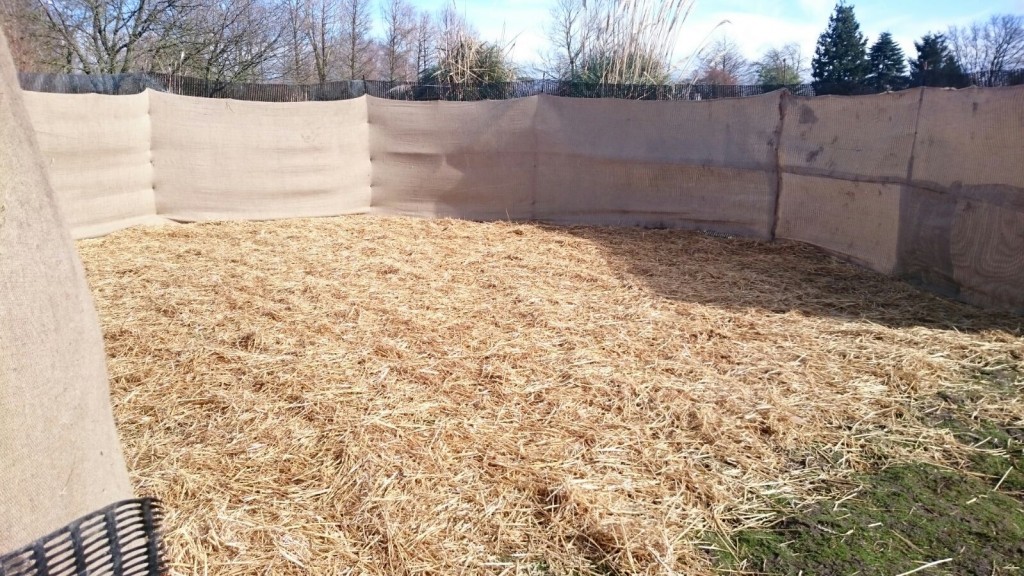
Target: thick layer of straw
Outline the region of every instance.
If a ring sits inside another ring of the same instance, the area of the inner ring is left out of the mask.
[[[984,371],[1021,370],[1024,341],[1019,322],[940,299],[830,258],[807,246],[714,238],[691,233],[353,217],[268,223],[224,223],[131,230],[79,243],[104,326],[118,422],[137,489],[166,501],[170,561],[175,574],[708,573],[710,545],[727,546],[732,531],[771,522],[773,502],[804,503],[849,489],[850,472],[898,459],[954,462],[959,454],[949,434],[925,424],[921,412],[937,391],[968,388]],[[1008,401],[978,404],[982,416],[1022,420],[1024,406]]]

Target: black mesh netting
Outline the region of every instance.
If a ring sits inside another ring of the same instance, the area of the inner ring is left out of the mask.
[[[69,576],[73,575],[156,576],[164,573],[162,541],[159,532],[159,525],[162,517],[159,502],[152,499],[133,499],[114,504],[84,517],[53,533],[19,550],[0,557],[0,576]]]
[[[155,73],[138,73],[107,75],[61,74],[20,72],[19,77],[22,88],[30,91],[73,94],[90,93],[115,95],[139,93],[147,89],[189,96],[272,102],[328,101],[355,98],[365,94],[388,99],[425,101],[447,100],[451,101],[503,100],[544,94],[582,98],[614,98],[638,100],[702,100],[754,96],[785,88],[798,95],[811,96],[823,94],[870,94],[880,91],[868,85],[725,85],[683,84],[665,85],[593,84],[552,80],[524,80],[512,82],[480,83],[426,83],[370,80],[349,80],[310,84],[259,83],[234,83]],[[965,87],[970,86],[1004,86],[1024,84],[1024,70],[993,73],[958,74],[955,78],[930,76],[918,83],[933,86]]]
[[[503,100],[544,94],[582,98],[614,98],[638,100],[701,100],[764,94],[784,87],[797,94],[814,95],[811,85],[778,86],[774,85],[739,85],[735,86],[688,84],[664,85],[596,84],[541,80],[468,84],[359,80],[336,81],[317,84],[245,83],[226,83],[195,78],[152,73],[105,75],[58,74],[21,72],[19,78],[22,88],[29,91],[72,94],[91,93],[117,95],[136,94],[148,89],[188,96],[271,102],[329,101],[356,98],[365,94],[386,99],[425,101],[458,101]]]

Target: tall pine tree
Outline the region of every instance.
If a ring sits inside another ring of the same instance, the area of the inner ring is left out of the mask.
[[[928,34],[923,36],[920,42],[915,42],[915,47],[917,51],[917,59],[910,61],[911,77],[912,86],[955,87],[963,87],[969,84],[969,80],[952,54],[945,38],[942,34]]]
[[[861,32],[852,7],[847,5],[841,0],[836,6],[825,32],[819,36],[812,65],[813,86],[817,94],[851,94],[865,91],[864,84],[870,70],[870,65],[866,53],[867,41]]]
[[[889,32],[884,32],[870,48],[868,56],[870,62],[871,70],[868,80],[868,84],[877,91],[892,91],[904,89],[908,84],[906,58],[902,50]]]

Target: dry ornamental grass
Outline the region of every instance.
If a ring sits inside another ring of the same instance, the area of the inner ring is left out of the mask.
[[[1024,337],[1017,321],[937,298],[796,244],[715,238],[682,232],[352,217],[267,223],[224,223],[129,230],[79,244],[104,327],[117,418],[136,489],[166,501],[169,556],[175,574],[567,574],[696,574],[712,572],[709,547],[730,545],[724,535],[772,521],[773,502],[805,503],[850,490],[850,474],[889,461],[918,460],[954,464],[961,455],[948,433],[924,423],[921,413],[936,391],[971,386],[974,374],[1024,363]],[[1019,402],[981,402],[977,412],[1007,421],[1024,418]]]

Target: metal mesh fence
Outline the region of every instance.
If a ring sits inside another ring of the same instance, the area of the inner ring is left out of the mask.
[[[30,91],[73,94],[90,93],[118,95],[139,93],[147,89],[189,96],[272,102],[332,101],[354,98],[364,95],[401,100],[432,101],[440,100],[451,101],[502,100],[544,94],[580,98],[613,98],[639,100],[702,100],[754,96],[785,88],[796,94],[810,96],[833,93],[850,94],[870,94],[880,91],[867,85],[815,86],[809,84],[789,85],[727,85],[681,84],[670,85],[592,84],[552,80],[526,80],[511,82],[459,84],[364,80],[348,80],[311,84],[254,83],[232,83],[156,73],[137,73],[113,75],[87,75],[20,72],[19,77],[22,88]],[[958,87],[973,86],[1000,86],[1024,84],[1024,70],[1006,72],[959,75],[955,78],[927,78],[917,84]]]
[[[328,101],[355,98],[365,94],[388,99],[426,101],[454,101],[503,100],[545,94],[582,98],[614,98],[640,100],[702,100],[729,97],[753,96],[770,92],[783,87],[772,85],[692,85],[589,84],[548,80],[527,80],[511,82],[467,84],[361,80],[335,81],[317,84],[229,83],[162,74],[81,75],[20,72],[19,77],[22,88],[30,91],[72,94],[89,93],[120,95],[140,93],[146,89],[189,96],[272,102]],[[798,94],[814,95],[810,85],[785,86]]]

